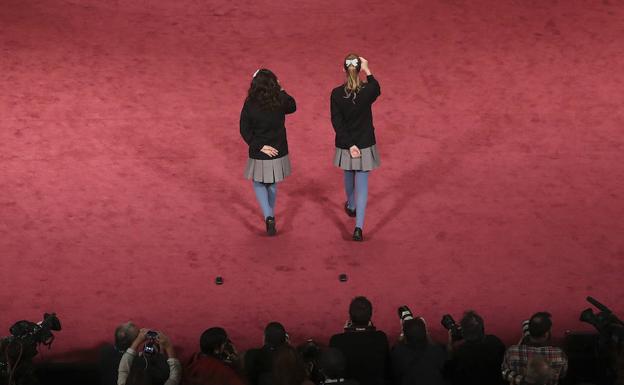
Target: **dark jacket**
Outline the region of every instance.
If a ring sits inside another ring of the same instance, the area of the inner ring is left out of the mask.
[[[422,349],[416,349],[401,342],[393,348],[391,355],[393,370],[394,383],[397,385],[441,385],[445,384],[443,373],[444,366],[446,359],[446,352],[443,346],[433,344],[429,344]]]
[[[486,335],[482,340],[471,342],[464,342],[455,349],[451,359],[447,362],[446,371],[449,377],[454,385],[500,385],[505,384],[501,375],[501,366],[505,352],[505,346],[500,339],[492,335]]]
[[[100,385],[117,385],[118,371],[119,365],[123,352],[118,351],[113,345],[109,345],[107,344],[101,348],[98,363],[98,370],[100,381]]]
[[[380,86],[376,79],[371,75],[367,76],[368,81],[354,99],[353,96],[347,97],[344,89],[344,85],[337,87],[332,90],[330,101],[331,118],[332,124],[336,134],[335,141],[335,146],[339,148],[347,149],[354,145],[361,149],[369,147],[376,144],[371,107],[373,103],[380,94]]]
[[[245,101],[240,118],[240,133],[244,140],[249,146],[249,158],[258,159],[264,160],[278,158],[288,154],[288,147],[285,124],[285,115],[296,111],[296,101],[283,90],[280,93],[281,108],[276,110],[266,110],[262,109],[253,101]],[[275,148],[278,152],[277,156],[273,158],[259,151],[265,144]]]
[[[271,380],[272,369],[273,361],[276,350],[275,348],[271,348],[267,346],[263,346],[262,348],[251,349],[247,351],[244,357],[244,364],[245,372],[249,385],[261,385],[265,384]]]
[[[336,348],[342,352],[346,360],[346,378],[355,380],[362,385],[383,385],[389,383],[389,346],[386,334],[382,331],[377,330],[375,331],[350,331],[332,336],[330,340],[330,347]]]

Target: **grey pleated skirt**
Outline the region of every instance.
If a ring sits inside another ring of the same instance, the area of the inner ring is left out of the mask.
[[[336,148],[334,160],[334,165],[344,170],[351,171],[370,171],[380,166],[380,158],[375,145],[366,148],[360,149],[361,157],[357,158],[352,158],[349,150],[347,149]]]
[[[286,155],[275,159],[263,160],[249,158],[244,173],[245,179],[252,179],[253,181],[265,183],[275,183],[281,181],[291,174],[291,166],[288,155]]]

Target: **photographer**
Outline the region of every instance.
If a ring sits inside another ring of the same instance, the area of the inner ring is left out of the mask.
[[[383,331],[376,330],[371,321],[372,315],[372,303],[366,298],[361,296],[353,299],[349,308],[349,320],[346,324],[343,333],[332,336],[329,343],[330,347],[340,350],[346,358],[346,377],[357,381],[362,385],[383,385],[389,382],[389,348],[387,336]]]
[[[138,335],[139,329],[133,322],[127,322],[120,325],[115,329],[114,338],[114,345],[108,344],[101,348],[98,364],[98,370],[100,381],[100,385],[117,385],[119,363],[124,353],[132,344]]]
[[[212,327],[203,332],[200,338],[200,346],[201,352],[194,355],[185,369],[185,373],[183,383],[185,385],[244,385],[243,381],[235,370],[238,366],[238,356],[234,347],[229,339],[225,330],[219,327]]]
[[[118,385],[179,385],[181,377],[181,366],[179,360],[175,357],[175,353],[172,345],[168,337],[163,332],[154,332],[147,329],[141,329],[132,344],[123,355],[119,364],[118,379]],[[144,344],[143,351],[139,354],[139,347]],[[165,353],[167,358],[160,352],[161,348]]]
[[[473,311],[467,311],[460,321],[461,339],[457,341],[453,337],[453,331],[449,329],[449,339],[448,344],[449,360],[446,364],[445,371],[453,385],[499,385],[505,383],[500,376],[500,370],[505,352],[505,346],[497,336],[485,334],[483,318]]]
[[[558,383],[560,379],[564,377],[567,371],[568,363],[567,358],[563,350],[550,344],[552,323],[550,314],[546,312],[538,312],[531,317],[528,323],[526,333],[523,337],[518,345],[514,345],[508,348],[505,354],[502,366],[502,375],[504,380],[512,384],[516,384],[526,382],[530,360],[535,356],[542,356],[551,370],[551,378],[546,381],[545,385],[554,385]]]
[[[320,372],[319,364],[319,360],[322,354],[321,349],[318,344],[311,339],[309,339],[304,343],[300,344],[297,348],[298,354],[302,357],[306,370],[307,378],[309,378],[313,383],[318,385],[322,382],[323,378]]]
[[[270,383],[273,369],[273,361],[277,350],[282,346],[288,343],[288,335],[283,325],[278,322],[270,322],[266,327],[264,331],[264,344],[261,348],[251,349],[246,352],[244,359],[244,367],[247,378],[250,385],[256,385]]]
[[[444,385],[443,373],[442,373],[446,359],[446,353],[443,346],[436,344],[431,340],[424,320],[419,317],[413,318],[402,321],[402,337],[397,345],[392,349],[391,355],[394,383],[397,385],[411,385],[415,384],[430,385]]]

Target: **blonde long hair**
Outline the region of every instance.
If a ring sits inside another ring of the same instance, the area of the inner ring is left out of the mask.
[[[354,53],[350,53],[344,58],[343,64],[345,67],[346,76],[346,80],[344,86],[345,94],[345,98],[351,98],[353,95],[353,102],[354,104],[358,93],[363,87],[363,83],[359,76],[361,61],[358,55]],[[359,64],[358,66],[354,66],[351,64],[347,67],[345,63],[348,60],[352,60],[357,59]]]

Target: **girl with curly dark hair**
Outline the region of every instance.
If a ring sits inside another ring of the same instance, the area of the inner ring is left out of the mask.
[[[240,134],[249,147],[248,153],[249,157],[245,171],[245,177],[252,180],[255,193],[264,215],[267,233],[271,236],[276,235],[275,207],[277,184],[291,174],[291,167],[288,155],[288,147],[285,124],[285,115],[296,111],[296,101],[282,89],[276,75],[268,69],[259,69],[254,75],[240,117]]]

